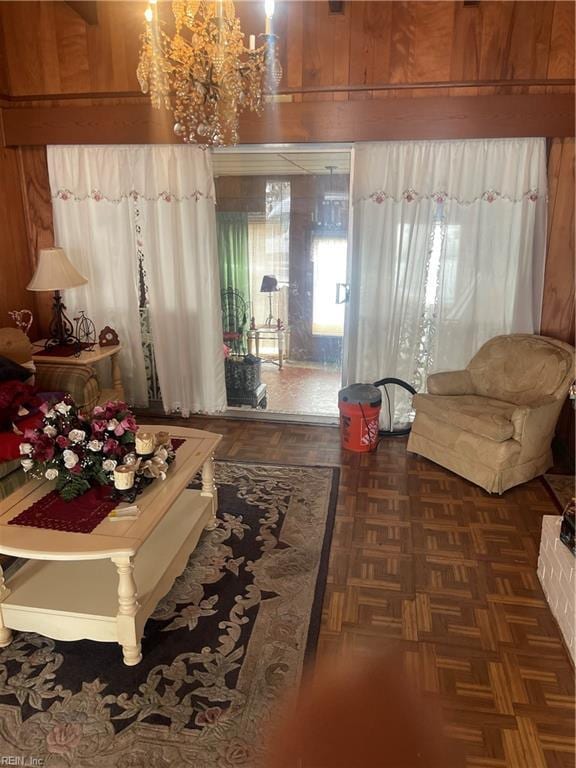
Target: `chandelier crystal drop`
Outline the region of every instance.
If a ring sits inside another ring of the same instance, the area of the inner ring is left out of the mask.
[[[170,26],[159,17],[159,5],[152,0],[145,12],[145,24],[137,76],[142,92],[149,93],[153,107],[170,109],[174,117],[174,133],[184,141],[204,146],[216,146],[239,143],[238,126],[239,114],[246,109],[261,115],[266,94],[274,91],[282,77],[282,69],[277,52],[277,37],[270,33],[268,18],[265,33],[257,37],[263,42],[256,47],[256,37],[251,34],[248,49],[244,44],[244,36],[232,2],[228,0],[173,0]]]

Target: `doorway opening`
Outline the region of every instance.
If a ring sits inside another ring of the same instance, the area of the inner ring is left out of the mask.
[[[303,415],[333,419],[338,416],[337,393],[341,386],[342,347],[347,296],[347,264],[350,172],[351,157],[349,148],[248,148],[216,150],[213,155],[216,195],[216,210],[224,334],[228,406],[232,408],[257,409],[270,414]]]

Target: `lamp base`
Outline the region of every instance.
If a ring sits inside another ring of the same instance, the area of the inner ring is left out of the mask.
[[[73,332],[74,329],[72,323],[66,314],[66,309],[59,290],[55,290],[54,295],[52,309],[52,317],[49,327],[49,336],[45,343],[45,349],[49,349],[56,346],[71,346],[76,345],[80,352],[80,342]]]

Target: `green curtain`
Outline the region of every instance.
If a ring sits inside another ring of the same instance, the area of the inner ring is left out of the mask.
[[[250,290],[249,267],[248,232],[248,215],[244,213],[236,213],[222,212],[217,214],[217,232],[221,290],[232,288],[239,292],[246,302],[248,314],[250,313]]]

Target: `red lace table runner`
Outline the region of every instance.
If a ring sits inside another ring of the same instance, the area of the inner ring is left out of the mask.
[[[46,495],[8,522],[9,524],[78,533],[89,533],[96,528],[119,503],[117,499],[110,498],[114,489],[110,486],[98,486],[92,488],[81,496],[69,501],[62,500],[57,492],[53,491]],[[171,441],[175,451],[184,443],[184,439],[176,438]]]

